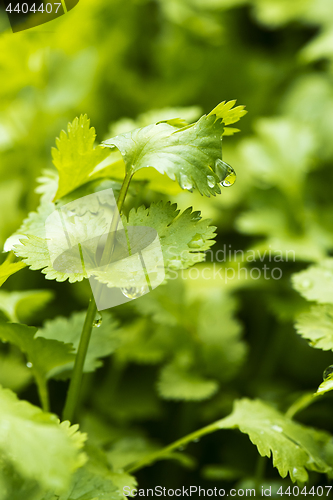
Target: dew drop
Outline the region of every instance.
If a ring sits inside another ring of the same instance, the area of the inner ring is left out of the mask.
[[[120,288],[120,289],[124,296],[130,299],[135,299],[147,293],[148,293],[149,289],[147,285],[144,285],[140,287],[131,286],[133,287],[124,287]]]
[[[194,443],[198,443],[200,440],[200,438],[197,438],[193,440]]]
[[[93,322],[93,327],[100,327],[102,324],[102,317],[100,314]]]
[[[208,185],[210,188],[214,188],[216,184],[215,178],[212,176],[207,176],[207,179]]]
[[[180,186],[184,189],[190,190],[194,187],[193,186],[189,179],[186,175],[182,174],[180,174]]]
[[[178,449],[180,451],[184,451],[185,447],[183,446],[179,446]]]
[[[220,181],[220,185],[224,187],[229,187],[233,185],[235,183],[236,179],[236,174],[233,168],[228,164],[220,159],[217,159],[215,163],[216,173],[219,177]]]
[[[323,375],[323,380],[325,381],[333,372],[333,365],[330,365],[324,370]]]
[[[192,248],[201,248],[204,243],[204,241],[201,235],[197,233],[188,244],[189,247]]]
[[[30,362],[27,362],[26,365],[28,368],[32,368],[33,366],[34,365]]]
[[[274,430],[277,432],[282,433],[283,431],[283,430],[280,426],[276,425],[273,425],[272,428]]]

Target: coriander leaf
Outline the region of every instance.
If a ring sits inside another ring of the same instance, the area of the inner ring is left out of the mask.
[[[100,163],[109,155],[109,151],[98,146],[94,149],[95,133],[95,129],[90,126],[90,121],[86,115],[81,115],[80,118],[75,118],[73,122],[68,124],[68,133],[61,131],[60,138],[55,139],[57,148],[52,148],[53,162],[59,173],[59,184],[55,199],[60,198],[90,180],[89,176],[93,171],[96,166]]]
[[[41,377],[44,381],[53,376],[61,367],[66,366],[74,360],[73,347],[71,344],[61,342],[54,340],[36,337],[37,328],[19,324],[0,322],[0,339],[4,342],[9,342],[17,347],[26,355],[28,360],[32,365],[32,370],[38,382]]]
[[[13,263],[11,262],[7,259],[5,262],[0,265],[0,285],[1,287],[4,283],[9,277],[25,267],[27,265],[23,262],[19,262]]]
[[[5,388],[8,388],[16,392],[18,392],[27,387],[31,382],[32,375],[31,370],[27,367],[25,362],[22,356],[15,352],[10,353],[5,353],[7,354],[0,353],[0,385]]]
[[[51,290],[28,290],[30,291],[17,292],[0,291],[0,308],[8,317],[11,321],[16,322],[30,318],[35,312],[42,308],[55,296]]]
[[[257,137],[243,140],[241,146],[241,153],[248,167],[254,176],[263,184],[267,186],[276,186],[281,190],[292,195],[299,189],[312,165],[312,156],[316,145],[314,135],[311,128],[300,121],[290,119],[290,117],[282,117],[280,118],[262,118],[256,121],[255,128],[257,133]]]
[[[310,345],[315,348],[325,350],[333,350],[333,305],[329,304],[325,305],[316,305],[311,308],[310,312],[306,312],[299,315],[296,322],[295,327],[298,333],[304,338],[308,340]]]
[[[187,370],[175,363],[164,366],[162,369],[157,384],[159,394],[165,399],[192,401],[200,401],[208,398],[215,394],[219,387],[216,381],[203,378],[194,371]]]
[[[332,437],[329,433],[304,426],[293,421],[265,403],[259,400],[244,399],[236,401],[233,412],[219,423],[219,428],[237,428],[248,435],[252,443],[256,445],[261,456],[273,457],[273,464],[284,479],[288,473],[293,481],[305,482],[309,479],[307,470],[325,473],[332,473],[332,462],[329,457],[329,448]]]
[[[333,390],[333,376],[332,374],[325,378],[324,380],[319,386],[316,392],[313,396],[316,396],[325,394],[325,393],[330,391]]]
[[[100,358],[105,357],[114,352],[120,342],[120,337],[117,323],[110,313],[103,313],[103,318],[102,323],[99,328],[93,328],[92,334],[84,366],[84,372],[92,372],[102,365]],[[85,311],[72,314],[71,318],[58,317],[52,320],[46,321],[43,327],[39,329],[36,335],[36,339],[47,342],[53,342],[57,341],[61,342],[71,343],[74,349],[73,353],[77,352],[85,317]],[[57,370],[57,376],[64,370],[66,377],[73,366],[74,362],[72,358],[68,363],[63,365],[63,370]]]
[[[160,241],[164,264],[167,273],[171,274],[172,270],[185,269],[205,259],[204,251],[215,243],[211,240],[215,235],[215,226],[209,226],[209,220],[202,220],[197,212],[193,212],[190,207],[180,214],[175,204],[159,202],[153,204],[147,209],[143,206],[130,211],[128,219],[122,218],[125,231],[130,231],[135,227],[142,226],[156,229]],[[113,262],[91,272],[101,282],[106,284],[110,287],[126,287],[131,279],[138,281],[136,267],[132,273],[130,266],[131,257]],[[147,252],[145,259],[153,261],[155,254]]]
[[[68,487],[73,473],[76,469],[82,466],[86,457],[80,452],[85,436],[77,432],[78,426],[70,426],[69,422],[60,423],[56,416],[49,413],[45,413],[39,408],[25,401],[19,401],[14,393],[7,389],[0,388],[0,447],[2,459],[10,464],[20,475],[28,480],[35,480],[44,488],[62,491]]]
[[[315,301],[322,304],[327,303],[333,304],[333,258],[322,260],[319,264],[311,266],[307,269],[293,275],[292,278],[293,287],[305,298],[310,301]]]
[[[68,279],[71,282],[82,281],[88,275],[82,268],[81,259],[77,263],[74,256],[70,262],[70,268],[74,267],[78,268],[76,272],[62,271],[54,268],[51,260],[46,231],[46,222],[49,216],[55,212],[56,207],[53,203],[45,202],[38,207],[37,212],[31,212],[18,231],[16,238],[20,242],[13,246],[15,254],[23,259],[25,264],[33,270],[41,269],[46,276],[46,279],[55,279],[58,281],[64,281]],[[103,191],[96,194],[96,207],[90,207],[89,203],[86,211],[79,212],[81,207],[77,204],[76,211],[72,223],[67,219],[68,231],[76,243],[92,239],[106,233],[110,224],[108,220],[107,205],[103,206]],[[68,246],[67,242],[64,238],[64,231],[62,227],[52,224],[52,240],[56,254],[60,255],[68,250]]]
[[[66,492],[60,495],[49,493],[39,500],[120,500],[124,498],[111,478],[111,472],[109,477],[105,475],[99,474],[95,471],[91,471],[86,467],[82,467],[75,472],[70,486]]]
[[[127,361],[131,361],[140,364],[154,364],[158,363],[165,358],[167,352],[169,352],[174,346],[173,340],[170,336],[170,330],[162,325],[152,324],[148,319],[142,318],[133,321],[129,324],[122,327],[121,332],[121,344],[116,353],[118,359],[123,363]]]
[[[162,174],[166,173],[172,180],[176,179],[182,188],[190,190],[197,188],[201,194],[208,196],[221,192],[219,185],[220,180],[215,171],[215,161],[221,158],[221,138],[225,130],[225,126],[236,122],[246,113],[243,106],[234,107],[235,101],[227,102],[223,101],[207,115],[204,115],[194,124],[179,128],[179,122],[161,122],[120,135],[102,142],[105,146],[118,148],[123,157],[127,170],[135,172],[145,167],[153,167]]]
[[[113,443],[107,452],[107,457],[108,461],[114,470],[122,470],[128,465],[159,449],[159,446],[154,442],[142,436],[135,436],[127,436],[119,439]]]
[[[200,107],[196,106],[190,107],[182,107],[170,108],[152,109],[137,116],[135,120],[128,118],[122,118],[116,122],[112,123],[109,129],[109,133],[114,137],[132,130],[150,125],[150,124],[159,122],[163,120],[168,121],[182,117],[181,121],[185,121],[186,125],[194,121],[201,115],[202,111]]]

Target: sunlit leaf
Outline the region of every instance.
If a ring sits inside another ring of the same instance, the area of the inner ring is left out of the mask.
[[[310,301],[315,301],[322,304],[328,303],[333,304],[333,258],[321,261],[320,264],[312,266],[305,270],[295,274],[292,277],[293,287],[304,297]]]
[[[166,173],[172,180],[176,179],[182,188],[190,190],[197,188],[201,194],[208,196],[220,193],[219,178],[215,171],[215,162],[222,157],[221,144],[221,137],[224,132],[225,126],[236,122],[246,113],[243,106],[234,107],[235,101],[227,102],[223,101],[207,115],[203,115],[196,123],[180,128],[167,122],[161,122],[117,136],[104,142],[107,147],[117,147],[123,156],[127,169],[135,172],[145,167],[153,167],[161,173]]]
[[[15,263],[7,261],[0,265],[0,287],[9,277],[25,267],[27,265],[23,262],[17,262]]]
[[[281,413],[260,400],[253,400],[243,399],[236,402],[232,414],[221,421],[221,428],[237,428],[243,433],[248,434],[252,443],[256,445],[261,456],[272,457],[274,466],[278,469],[281,476],[286,477],[288,473],[293,481],[305,482],[308,478],[308,471],[332,473],[332,460],[330,456],[331,436],[326,432],[313,429],[297,423],[286,417]]]
[[[14,393],[9,390],[0,388],[0,435],[1,433],[0,444],[2,459],[10,464],[27,480],[34,480],[45,488],[57,491],[65,490],[69,485],[73,472],[84,463],[84,455],[79,451],[83,444],[84,436],[77,432],[78,426],[70,427],[69,421],[60,424],[56,416],[49,413],[43,413],[41,409],[25,401],[19,401]]]
[[[90,121],[86,115],[81,115],[80,118],[75,118],[73,122],[68,124],[68,132],[61,131],[59,138],[56,141],[57,148],[52,149],[53,162],[59,173],[59,186],[55,197],[60,198],[85,183],[89,180],[89,176],[97,165],[103,161],[109,154],[109,150],[104,150],[98,146],[94,149],[95,133],[95,129],[90,126]]]
[[[303,337],[308,340],[310,345],[318,349],[327,350],[333,350],[333,305],[328,304],[326,305],[318,305],[311,308],[310,312],[306,312],[299,315],[296,322],[295,327],[298,333]]]
[[[0,339],[4,342],[9,342],[17,346],[26,356],[37,379],[41,377],[45,379],[49,378],[56,373],[61,367],[65,366],[74,361],[73,346],[67,342],[66,344],[60,341],[36,337],[37,328],[14,323],[0,322]]]
[[[218,389],[218,383],[213,380],[206,379],[197,374],[194,370],[192,372],[182,368],[174,364],[170,364],[165,366],[162,370],[157,384],[158,390],[161,396],[165,399],[192,401],[200,401],[211,397]]]
[[[110,313],[104,312],[101,325],[97,328],[93,328],[92,334],[84,366],[84,372],[92,372],[102,365],[100,358],[110,355],[116,348],[119,344],[121,335],[117,328],[118,324],[112,317]],[[72,314],[71,318],[58,317],[52,320],[46,321],[43,327],[39,329],[36,335],[36,339],[52,342],[57,341],[67,343],[71,343],[74,349],[73,352],[77,352],[85,317],[85,311]],[[69,359],[69,363],[63,365],[63,369],[68,377],[73,367],[74,361]],[[61,374],[61,370],[57,370],[57,375]]]

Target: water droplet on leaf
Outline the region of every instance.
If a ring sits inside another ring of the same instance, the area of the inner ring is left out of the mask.
[[[212,176],[207,176],[207,179],[208,185],[210,188],[214,188],[216,184],[215,178]]]
[[[200,440],[200,438],[197,438],[193,440],[194,443],[198,443]]]
[[[193,186],[189,179],[186,175],[182,174],[180,174],[180,186],[184,189],[190,190],[194,187]]]
[[[232,167],[228,164],[220,159],[217,159],[215,165],[216,169],[216,173],[219,177],[220,181],[220,185],[224,187],[229,187],[233,185],[235,183],[236,179],[236,173]]]
[[[324,371],[323,374],[323,380],[326,380],[333,372],[333,365],[328,366]]]
[[[144,285],[140,287],[131,286],[133,287],[123,287],[122,286],[121,291],[125,297],[132,299],[135,299],[147,293],[148,293],[149,289],[147,285]]]
[[[100,327],[102,323],[102,317],[100,314],[93,322],[93,327]]]
[[[26,365],[28,368],[32,368],[33,366],[34,365],[30,362],[27,362]]]
[[[283,428],[281,428],[281,427],[277,425],[273,425],[272,428],[274,430],[277,432],[281,433],[283,432]]]
[[[201,248],[204,243],[204,241],[201,235],[200,234],[196,234],[188,244],[189,247],[192,248]]]
[[[192,221],[197,221],[201,220],[201,213],[200,211],[196,211],[192,213]]]

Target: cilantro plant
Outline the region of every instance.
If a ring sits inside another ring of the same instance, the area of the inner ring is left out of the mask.
[[[234,107],[235,101],[222,103],[191,125],[179,118],[162,121],[113,137],[94,147],[95,133],[86,115],[76,119],[60,135],[51,154],[57,171],[45,170],[39,182],[40,203],[36,212],[31,212],[4,246],[9,255],[0,268],[1,284],[25,267],[42,272],[47,280],[68,281],[73,287],[77,281],[82,289],[91,274],[100,284],[124,289],[124,278],[121,260],[114,260],[109,266],[72,272],[59,270],[51,261],[45,225],[50,214],[65,205],[93,193],[97,194],[93,210],[81,204],[74,218],[86,238],[100,234],[108,225],[101,214],[105,214],[104,192],[111,187],[116,195],[121,222],[116,211],[99,262],[107,263],[115,248],[118,224],[122,222],[125,232],[140,226],[154,228],[160,239],[165,269],[165,283],[152,291],[126,290],[127,297],[138,299],[115,309],[98,312],[94,296],[90,297],[87,311],[72,311],[69,317],[57,316],[36,327],[29,323],[35,312],[42,311],[53,298],[53,293],[47,290],[14,292],[0,291],[1,306],[0,340],[9,346],[8,369],[17,371],[17,383],[1,391],[1,450],[3,463],[1,499],[23,498],[33,500],[124,498],[124,491],[136,489],[136,473],[159,461],[172,460],[185,467],[195,467],[194,458],[181,450],[208,434],[235,429],[248,436],[262,457],[269,457],[281,476],[303,486],[309,479],[309,471],[333,475],[331,434],[294,421],[296,415],[333,387],[331,366],[326,372],[324,381],[315,393],[308,393],[295,400],[284,413],[262,399],[234,398],[232,412],[164,447],[136,431],[127,417],[153,415],[162,411],[150,391],[150,381],[146,378],[131,381],[122,398],[116,385],[130,363],[159,367],[155,390],[161,400],[194,403],[209,400],[237,376],[244,364],[247,349],[239,322],[234,318],[235,300],[220,286],[193,288],[186,279],[174,279],[175,275],[203,261],[214,241],[216,228],[189,207],[181,213],[175,204],[157,200],[146,205],[131,206],[152,179],[152,167],[168,182],[177,181],[182,190],[198,192],[208,197],[218,194],[235,180],[235,171],[222,160],[222,137],[238,131],[230,126],[246,114],[243,106]],[[313,347],[332,351],[332,261],[328,259],[293,276],[294,287],[307,299],[319,303],[298,317],[296,329]],[[88,413],[82,402],[88,393],[82,375],[100,371],[111,357],[112,363],[95,394],[92,384],[90,407]],[[41,403],[19,400],[14,391],[31,383],[32,377]],[[62,389],[55,408],[52,387],[69,379],[68,388]],[[211,464],[202,473],[208,477],[226,473],[225,469]],[[255,215],[245,214],[239,221],[240,227],[249,228]],[[259,488],[263,461],[259,461],[253,488]],[[105,423],[109,403],[112,407],[113,428]],[[279,182],[279,186],[289,200],[288,185]],[[289,131],[289,126],[281,122],[271,127]],[[208,411],[215,415],[226,410],[213,406]],[[275,182],[274,169],[269,170],[270,182]],[[233,468],[228,474],[244,474]],[[26,359],[26,367],[22,367],[21,356]],[[257,148],[254,142],[246,148]]]
[[[109,311],[100,316],[92,295],[86,314],[74,313],[68,321],[60,317],[46,322],[42,329],[28,326],[20,321],[24,302],[35,309],[42,308],[51,297],[49,293],[32,291],[10,294],[3,292],[2,309],[9,322],[4,320],[0,323],[0,339],[18,349],[24,354],[37,386],[42,410],[28,402],[19,402],[15,394],[8,389],[1,389],[3,425],[7,437],[1,443],[6,471],[3,478],[6,492],[19,490],[27,498],[78,498],[81,493],[99,498],[117,498],[120,483],[134,480],[115,467],[113,471],[106,463],[102,450],[86,448],[82,451],[86,435],[79,432],[77,425],[71,426],[70,422],[81,420],[77,408],[84,372],[92,372],[101,366],[101,358],[118,351],[121,359],[132,340],[126,341],[126,330],[115,319]],[[94,147],[95,133],[86,116],[81,116],[68,125],[68,133],[62,132],[53,151],[53,161],[59,175],[46,171],[38,190],[42,195],[38,211],[30,213],[16,233],[7,240],[8,259],[0,267],[2,283],[25,266],[41,271],[48,280],[77,282],[89,277],[89,271],[68,273],[57,270],[51,261],[45,225],[48,216],[64,203],[95,191],[102,196],[105,188],[111,186],[117,194],[117,209],[122,213],[132,177],[140,169],[151,167],[177,181],[183,189],[196,190],[207,196],[219,194],[223,185],[231,185],[235,178],[234,170],[221,160],[221,137],[238,131],[227,126],[239,120],[245,113],[243,106],[234,107],[235,101],[222,103],[191,125],[178,118],[157,123],[105,141],[102,146]],[[169,203],[157,202],[146,208],[131,209],[127,217],[122,215],[125,231],[130,226],[146,226],[156,229],[160,239],[167,279],[173,270],[185,269],[204,259],[204,252],[213,244],[214,228],[190,208],[180,213],[176,206]],[[208,397],[217,390],[218,382],[201,376],[190,361],[180,355],[162,369],[159,387],[163,397],[201,399]],[[64,407],[62,424],[50,410],[49,380],[71,378]],[[111,287],[122,286],[117,260],[108,273],[97,269],[94,278]],[[73,215],[84,228],[83,234],[90,235],[101,229],[93,226],[93,220],[83,212]],[[107,239],[102,257],[108,259],[113,250],[115,234],[119,220],[114,213],[111,225],[111,238]],[[124,177],[122,183],[112,180],[112,169],[120,164],[124,167]],[[158,358],[164,355],[160,348],[152,346],[152,352],[147,351],[141,355]],[[166,316],[166,323],[176,324],[177,319],[162,311],[157,316]],[[156,458],[172,456],[168,449],[158,453]],[[216,334],[209,333],[212,343],[207,352],[214,347]],[[134,471],[141,466],[134,462],[127,470]],[[241,361],[243,353],[242,347],[237,355]],[[93,327],[99,327],[90,339]],[[155,460],[154,455],[143,462]],[[144,334],[147,325],[140,326]],[[140,347],[132,351],[139,355]],[[153,300],[159,300],[159,291]]]

